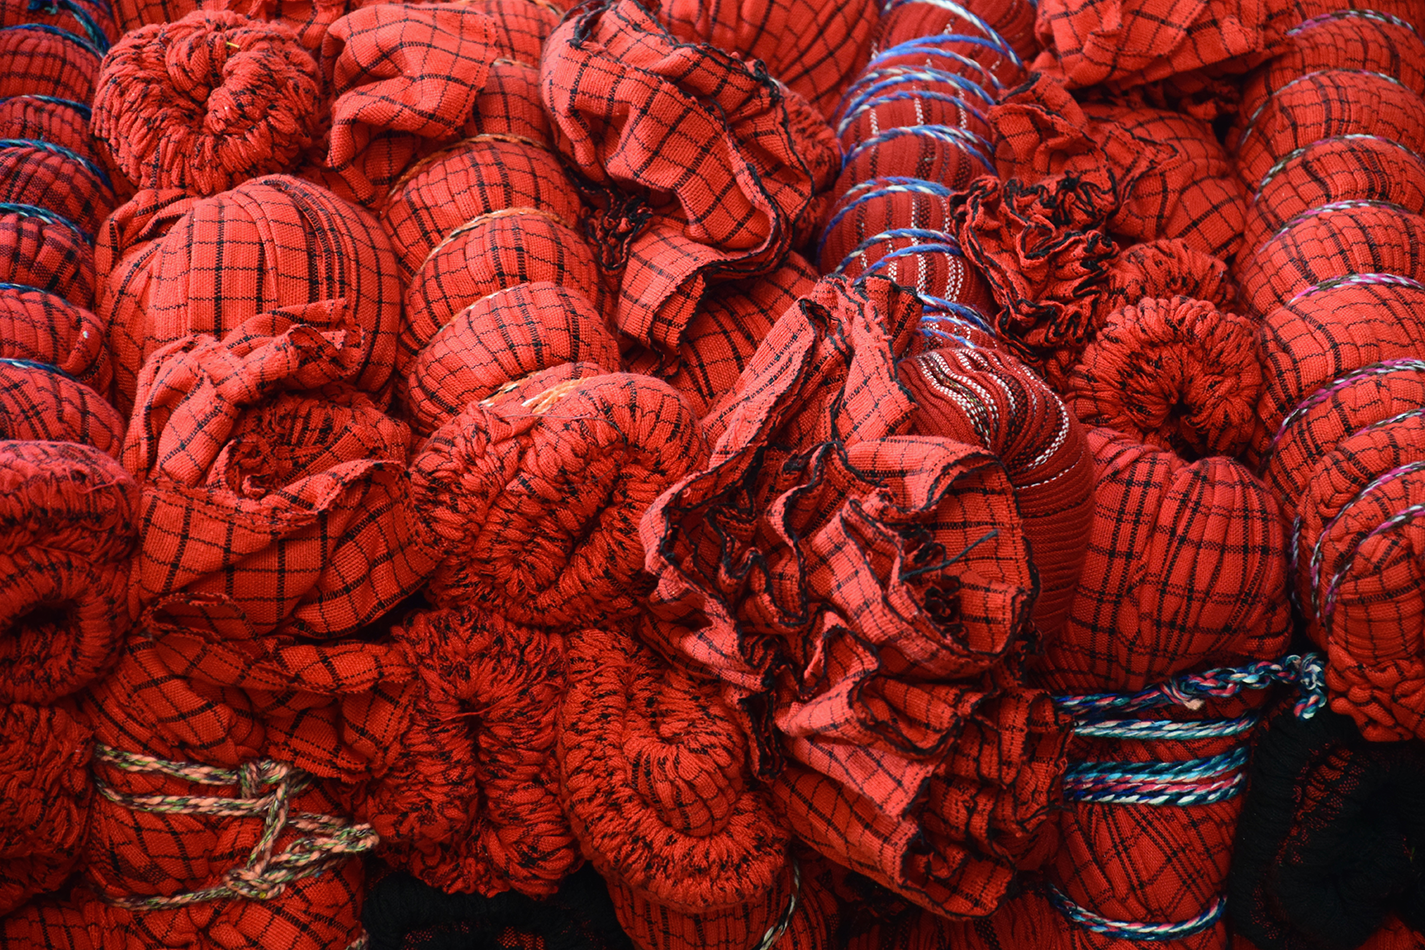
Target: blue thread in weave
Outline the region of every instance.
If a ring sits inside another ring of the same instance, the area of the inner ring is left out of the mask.
[[[917,3],[932,6],[949,12],[984,32],[986,38],[995,44],[996,49],[1007,57],[1017,66],[1022,68],[1024,64],[1010,44],[983,19],[952,0],[887,0],[883,7],[883,16],[900,7]]]
[[[921,179],[899,176],[888,176],[868,180],[848,190],[841,199],[842,205],[833,215],[823,230],[816,249],[816,260],[820,260],[828,235],[846,215],[860,205],[878,196],[899,193],[915,193],[944,198],[950,197],[954,192],[942,184]],[[853,195],[857,196],[848,202]]]
[[[963,250],[955,236],[946,232],[928,229],[914,228],[893,228],[867,238],[861,242],[834,268],[833,273],[839,274],[843,272],[852,259],[878,243],[898,239],[924,240],[932,244],[954,247],[963,257]]]
[[[46,24],[27,23],[4,27],[0,27],[0,31],[9,31],[32,30],[58,36],[77,45],[102,60],[104,53],[93,45],[89,40],[70,31]]]
[[[0,202],[0,214],[7,213],[12,213],[25,217],[30,217],[66,227],[78,235],[83,240],[91,245],[95,242],[93,236],[68,219],[48,209],[33,205]]]

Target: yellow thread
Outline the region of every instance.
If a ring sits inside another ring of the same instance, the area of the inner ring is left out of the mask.
[[[516,207],[491,211],[477,216],[456,227],[426,255],[417,271],[421,271],[438,253],[458,238],[481,225],[497,219],[527,215],[533,215],[541,217],[568,230],[573,230],[573,225],[554,213],[541,209],[529,207]]]

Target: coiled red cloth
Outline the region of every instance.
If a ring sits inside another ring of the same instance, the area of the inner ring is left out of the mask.
[[[117,202],[107,173],[85,157],[64,147],[36,140],[0,140],[0,203],[42,207],[66,219],[90,234],[97,234],[104,218],[112,212]]]
[[[479,92],[474,107],[463,128],[463,135],[467,137],[482,135],[504,135],[552,147],[553,137],[548,117],[542,104],[538,60],[529,63],[501,58],[491,63],[484,87]]]
[[[953,6],[918,0],[899,0],[886,5],[877,34],[876,48],[883,51],[922,38],[933,39],[935,48],[956,50],[958,45],[938,40],[944,35],[995,40],[979,24],[966,18],[961,10],[979,18],[1024,62],[1032,60],[1039,47],[1035,31],[1035,7],[1027,0],[994,3],[978,0]],[[961,42],[957,51],[976,61],[992,65],[1001,72],[1016,65],[1000,50],[1001,42],[984,45]],[[1016,85],[1019,79],[1006,79],[1008,86]]]
[[[443,558],[428,592],[438,605],[475,605],[517,622],[541,627],[562,626],[621,616],[634,611],[649,586],[642,574],[644,551],[636,528],[646,509],[665,488],[704,462],[707,452],[701,427],[691,407],[664,382],[633,374],[614,374],[582,380],[569,380],[515,401],[471,404],[434,434],[411,464],[419,506],[443,545]]]
[[[1237,306],[1237,288],[1230,278],[1228,266],[1220,259],[1193,249],[1183,241],[1168,239],[1132,245],[1121,250],[1109,263],[1096,308],[1098,326],[1113,312],[1138,303],[1145,298],[1169,299],[1181,296],[1209,302],[1221,310],[1234,310]]]
[[[101,325],[93,314],[57,296],[35,288],[12,286],[0,289],[0,357],[51,366],[104,397],[110,393],[113,379],[112,365]]]
[[[92,98],[103,52],[92,40],[67,28],[41,23],[25,22],[0,26],[0,63],[7,65],[0,73],[0,99],[26,95],[42,95],[87,104]]]
[[[32,23],[58,28],[72,33],[102,49],[107,48],[120,34],[114,19],[112,6],[105,0],[76,0],[72,3],[39,6],[30,10],[28,0],[9,0],[0,6],[0,26],[19,25]]]
[[[618,920],[640,950],[743,950],[758,946],[792,899],[789,831],[749,773],[747,739],[719,695],[718,685],[671,666],[622,625],[573,632],[568,639],[569,686],[562,706],[557,745],[561,796],[583,851],[608,882]]]
[[[76,307],[93,309],[96,278],[93,248],[88,236],[75,225],[37,206],[12,206],[0,212],[0,283],[35,288],[64,298]]]
[[[437,332],[418,354],[410,370],[407,404],[415,431],[424,437],[455,417],[470,403],[488,399],[508,384],[534,373],[566,363],[588,362],[617,371],[620,365],[619,346],[591,304],[578,293],[548,282],[518,284],[485,297],[465,309]]]
[[[143,542],[129,599],[135,614],[152,605],[198,602],[232,604],[257,631],[321,637],[352,633],[418,590],[435,566],[434,542],[413,506],[406,469],[410,430],[382,414],[367,396],[341,384],[357,375],[362,359],[355,329],[318,329],[330,322],[330,310],[321,304],[249,318],[220,339],[196,333],[158,351],[140,376],[136,406],[124,450],[124,465],[144,482]]]
[[[0,139],[35,139],[67,148],[92,161],[97,161],[98,157],[89,130],[90,112],[86,103],[74,102],[39,94],[22,94],[0,99]]]
[[[155,24],[129,32],[106,54],[95,91],[92,130],[109,150],[113,164],[139,189],[181,189],[199,196],[215,195],[259,176],[293,171],[316,131],[320,94],[317,64],[287,27],[255,20],[239,13],[196,11],[173,23]]]
[[[748,64],[713,47],[682,43],[634,0],[610,0],[579,9],[551,35],[541,69],[543,99],[550,112],[560,150],[573,169],[607,192],[594,225],[599,253],[609,271],[622,271],[616,321],[622,332],[664,355],[674,356],[709,280],[756,276],[772,270],[811,231],[821,210],[814,198],[835,176],[839,151],[832,131],[803,97],[780,86],[758,63]]]
[[[120,208],[105,224],[97,250],[97,268],[104,281],[99,310],[115,360],[117,403],[122,410],[133,403],[140,366],[159,348],[194,333],[225,334],[252,316],[281,308],[326,302],[326,321],[340,327],[345,320],[357,323],[360,360],[352,379],[364,390],[384,401],[395,357],[401,286],[391,245],[370,213],[309,182],[286,176],[270,176],[249,181],[229,192],[201,199],[171,191],[144,191]],[[322,320],[322,308],[308,308],[304,320]]]
[[[1206,456],[1239,456],[1248,448],[1257,428],[1257,404],[1264,386],[1258,321],[1216,308],[1212,303],[1187,297],[1147,298],[1109,314],[1070,373],[1068,402],[1077,416],[1089,425],[1106,426],[1190,460]]]
[[[1091,523],[1094,468],[1082,426],[1057,395],[1013,357],[991,351],[945,347],[900,362],[898,376],[917,406],[911,420],[913,432],[981,446],[1001,459],[1014,486],[1030,554],[1039,576],[1039,594],[1032,613],[1037,629],[1046,637],[1056,636],[1066,619],[1086,553],[1084,539]]]
[[[870,0],[836,3],[825,0],[729,0],[707,3],[684,0],[663,0],[654,7],[655,16],[674,34],[686,42],[708,44],[746,60],[762,60],[771,75],[811,103],[823,116],[831,117],[847,84],[865,65],[872,33],[877,24],[876,5]]]
[[[381,834],[383,859],[448,892],[475,892],[489,896],[511,889],[536,897],[553,895],[561,879],[580,862],[579,850],[559,801],[559,775],[554,753],[560,701],[566,685],[562,637],[471,611],[437,611],[416,614],[391,631],[417,674],[409,725],[398,741],[389,771],[361,791],[356,810]]]
[[[0,439],[30,441],[72,442],[92,446],[117,460],[124,437],[124,419],[98,393],[52,366],[25,361],[0,358]]]

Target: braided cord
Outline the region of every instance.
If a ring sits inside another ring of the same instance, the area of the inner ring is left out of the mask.
[[[1185,938],[1209,929],[1220,920],[1225,910],[1226,898],[1221,896],[1206,910],[1189,920],[1172,923],[1144,923],[1111,920],[1079,906],[1050,883],[1047,888],[1047,896],[1051,903],[1070,920],[1086,929],[1111,937],[1137,941],[1163,942]]]

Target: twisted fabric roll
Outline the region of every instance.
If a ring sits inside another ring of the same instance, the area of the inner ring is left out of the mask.
[[[0,357],[50,366],[106,397],[112,389],[113,371],[102,328],[95,316],[59,297],[36,288],[13,285],[0,288]]]
[[[1153,446],[1171,451],[1189,460],[1211,455],[1238,456],[1248,447],[1257,427],[1257,403],[1263,388],[1259,325],[1255,320],[1217,310],[1211,303],[1182,296],[1171,299],[1147,298],[1109,314],[1069,375],[1069,404],[1076,415],[1087,424],[1113,428]]]
[[[1228,266],[1220,259],[1193,249],[1183,241],[1169,239],[1133,245],[1124,249],[1111,259],[1096,307],[1097,323],[1126,306],[1135,306],[1145,298],[1171,299],[1177,297],[1186,297],[1211,303],[1221,310],[1234,310],[1237,303],[1236,288],[1228,273]]]
[[[391,769],[360,792],[356,813],[366,816],[382,839],[379,852],[385,860],[448,892],[474,892],[489,896],[511,889],[532,896],[549,896],[581,857],[558,799],[559,778],[554,752],[559,704],[566,685],[562,642],[554,635],[469,611],[435,611],[414,615],[392,633],[406,651],[418,678],[410,725],[393,751]]]
[[[1025,0],[1013,0],[1007,3],[991,3],[976,0],[963,4],[932,0],[895,0],[886,5],[877,34],[876,47],[883,51],[897,46],[924,41],[938,49],[954,45],[953,37],[963,44],[965,40],[985,39],[991,42],[970,50],[981,61],[996,60],[1017,66],[1023,72],[1022,63],[1031,60],[1039,48],[1035,30],[1035,6]]]
[[[30,287],[62,297],[77,307],[89,309],[93,308],[96,277],[93,248],[89,236],[72,223],[37,206],[9,205],[0,208],[0,283]]]
[[[115,21],[111,5],[105,0],[68,0],[32,5],[26,0],[9,0],[0,7],[0,26],[38,24],[62,29],[79,36],[101,50],[105,50],[120,34]]]
[[[832,182],[839,150],[832,131],[803,97],[779,85],[760,63],[748,64],[711,46],[682,43],[634,0],[609,0],[578,10],[551,35],[541,69],[542,88],[561,152],[574,169],[605,191],[594,226],[607,269],[622,272],[616,323],[625,334],[666,356],[674,356],[709,280],[757,276],[776,268],[815,224],[820,208],[813,196]]]
[[[283,308],[327,301],[325,318],[320,307],[307,308],[302,319],[336,327],[357,322],[359,362],[350,379],[383,401],[394,362],[401,289],[395,260],[386,237],[369,213],[308,182],[285,176],[267,176],[211,198],[199,199],[172,192],[142,192],[106,221],[97,250],[97,268],[105,280],[99,310],[115,358],[116,388],[121,409],[133,403],[140,366],[159,348],[194,333],[226,334],[251,316]]]
[[[112,663],[131,617],[125,601],[138,528],[138,487],[113,458],[94,448],[66,442],[0,441],[0,505],[4,505],[4,534],[0,541],[0,652],[5,672],[0,677],[0,703],[49,704],[84,688]]]
[[[415,430],[424,437],[452,419],[470,403],[488,399],[517,379],[566,363],[586,362],[616,369],[620,364],[618,345],[588,301],[576,292],[548,282],[522,284],[488,295],[467,308],[438,331],[418,354],[410,370],[407,402]]]
[[[103,221],[114,209],[117,202],[109,177],[103,169],[82,155],[64,147],[32,139],[0,140],[0,203],[39,206],[71,222],[89,234],[97,234]]]
[[[897,373],[917,405],[911,422],[915,434],[936,436],[980,446],[1001,459],[1014,487],[1041,590],[1032,613],[1038,630],[1046,637],[1056,636],[1065,621],[1085,557],[1084,539],[1092,519],[1093,460],[1081,426],[1058,396],[1013,357],[993,352],[964,349],[940,349],[900,362]]]
[[[557,745],[562,799],[583,850],[608,882],[620,924],[641,950],[692,948],[744,950],[758,946],[793,899],[788,830],[748,775],[746,741],[733,714],[719,698],[717,686],[670,666],[626,630],[614,625],[575,632],[569,639],[569,689],[564,699]]]
[[[637,525],[645,510],[666,487],[702,463],[707,451],[699,421],[685,401],[663,382],[627,373],[566,381],[517,402],[473,403],[433,435],[411,465],[418,503],[443,545],[443,559],[431,582],[430,595],[438,605],[475,605],[519,623],[542,627],[563,626],[632,613],[647,588]]]
[[[93,162],[99,160],[89,130],[91,112],[87,104],[40,94],[22,94],[0,99],[0,139],[35,139],[68,148]]]
[[[257,631],[324,637],[353,633],[418,590],[436,564],[433,542],[412,505],[405,467],[410,436],[405,426],[383,415],[366,396],[339,384],[355,376],[362,360],[352,330],[321,330],[300,320],[321,305],[249,318],[221,339],[198,333],[160,350],[140,376],[136,407],[124,449],[124,465],[144,482],[143,543],[129,600],[135,613],[149,605],[198,602],[232,604]]]
[[[175,23],[155,24],[128,33],[105,57],[95,91],[92,131],[108,148],[113,164],[139,189],[181,189],[199,196],[211,196],[263,175],[292,171],[313,139],[321,90],[316,63],[286,26],[260,22],[238,13],[194,11]]]
[[[58,890],[73,870],[80,853],[93,786],[87,772],[91,749],[91,730],[63,707],[0,703],[0,786],[6,791],[0,813],[0,918],[10,913],[35,894]]]
[[[1360,275],[1382,275],[1409,280],[1425,280],[1425,218],[1389,204],[1366,201],[1349,201],[1313,208],[1284,226],[1240,268],[1239,280],[1244,300],[1250,312],[1264,316],[1335,280]]]
[[[87,37],[62,27],[40,23],[26,22],[0,26],[0,61],[8,67],[0,72],[0,99],[25,95],[42,95],[83,103],[91,101],[104,50]]]
[[[124,419],[97,392],[49,365],[0,358],[0,440],[71,442],[91,446],[117,459],[124,437]]]

